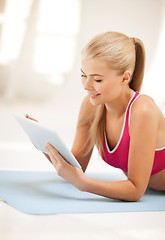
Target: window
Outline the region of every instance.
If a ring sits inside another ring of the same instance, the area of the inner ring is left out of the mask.
[[[35,48],[34,63],[35,70],[40,73],[56,75],[62,73],[67,73],[71,70],[73,62],[75,49],[76,45],[76,39],[79,29],[79,22],[80,2],[77,0],[62,0],[58,1],[50,0],[41,0],[38,22],[36,28]],[[61,79],[58,76],[57,79]]]
[[[5,0],[7,1],[3,1],[3,5],[5,8],[2,14],[2,11],[0,16],[1,30],[1,37],[0,60],[0,64],[6,64],[10,62],[11,61],[16,60],[19,56],[23,39],[25,32],[25,28],[27,23],[27,19],[31,2],[30,0],[23,0],[25,1],[17,0]]]
[[[69,73],[72,67],[74,58],[77,38],[79,30],[80,0],[5,0],[1,0],[0,7],[0,64],[8,64],[14,61],[18,63],[24,62],[21,68],[25,67],[34,74],[47,76],[47,78],[57,84],[61,83],[65,74]],[[5,7],[5,11],[1,11],[4,9]]]

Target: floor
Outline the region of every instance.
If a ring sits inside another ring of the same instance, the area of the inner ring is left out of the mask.
[[[165,212],[144,212],[93,214],[69,214],[43,215],[28,215],[20,212],[11,207],[1,200],[0,201],[0,239],[5,240],[15,239],[20,240],[33,239],[37,240],[54,239],[61,240],[68,239],[66,240],[88,239],[93,240],[102,239],[107,240],[111,239],[115,240],[119,239],[126,240],[137,240],[141,239],[149,240],[154,239],[161,240],[165,240]],[[38,171],[54,171],[53,167],[49,163],[40,152],[35,149],[26,136],[13,117],[13,112],[22,115],[27,112],[33,116],[40,119],[44,123],[56,129],[65,141],[69,148],[73,139],[74,131],[74,127],[76,120],[75,115],[65,112],[66,116],[64,114],[62,120],[57,114],[53,114],[48,110],[52,107],[45,104],[46,105],[16,104],[5,104],[1,102],[0,103],[0,170],[6,169],[15,170]],[[103,162],[98,157],[95,150],[88,169],[90,171],[107,171]]]

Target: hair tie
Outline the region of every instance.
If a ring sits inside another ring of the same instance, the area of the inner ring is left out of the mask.
[[[136,45],[136,41],[135,38],[131,38],[132,41],[134,45]]]

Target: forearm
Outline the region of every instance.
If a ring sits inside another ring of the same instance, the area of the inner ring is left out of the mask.
[[[139,189],[133,182],[129,180],[114,182],[106,182],[93,179],[89,177],[85,174],[81,168],[79,168],[75,167],[70,164],[68,164],[65,160],[58,152],[50,143],[48,143],[45,148],[45,149],[49,156],[51,161],[57,172],[57,174],[69,182],[74,186],[81,191],[89,192],[95,194],[103,196],[110,198],[128,201],[136,201],[140,199],[144,192],[143,191],[144,187],[143,185],[143,189],[139,184],[140,188],[140,191]]]
[[[140,197],[144,194],[140,194],[136,186],[129,180],[113,182],[106,182],[100,181],[93,179],[87,177],[86,183],[84,186],[83,191],[89,192],[95,194],[110,198],[115,199],[117,199],[127,201],[136,201],[140,199]]]

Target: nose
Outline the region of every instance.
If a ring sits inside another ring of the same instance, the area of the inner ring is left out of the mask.
[[[82,83],[85,90],[89,90],[93,88],[92,87],[90,79],[87,77],[83,79],[82,78]]]

